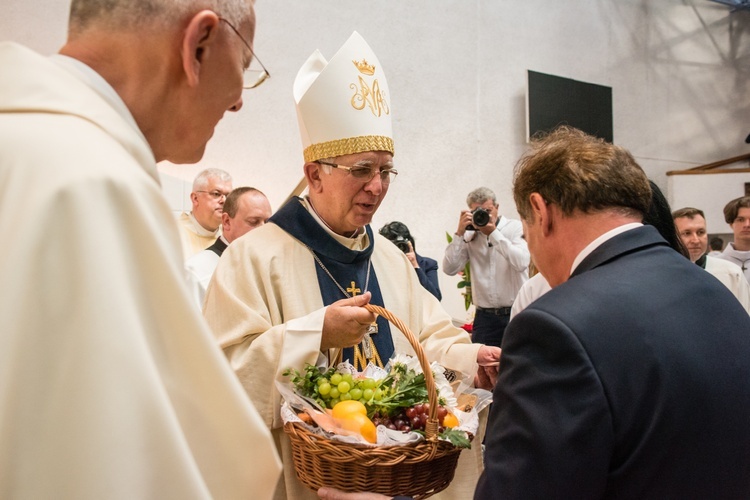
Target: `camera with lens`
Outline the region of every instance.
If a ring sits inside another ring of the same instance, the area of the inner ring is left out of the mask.
[[[399,236],[395,239],[391,240],[402,252],[407,253],[410,251],[409,241],[401,236]]]
[[[402,252],[407,253],[411,251],[410,244],[412,241],[410,233],[407,227],[403,223],[395,221],[385,225],[379,232],[385,237],[395,244]]]
[[[476,231],[476,227],[483,227],[487,225],[490,221],[490,212],[482,207],[476,207],[472,212],[472,224],[467,225],[465,229]]]

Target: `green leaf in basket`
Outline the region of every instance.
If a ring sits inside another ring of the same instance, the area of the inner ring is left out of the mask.
[[[447,439],[457,448],[464,448],[471,449],[471,442],[467,437],[466,432],[452,428],[448,428],[440,434],[440,437]]]
[[[328,378],[331,374],[335,372],[335,368],[331,368],[325,371],[314,365],[306,364],[304,374],[293,368],[287,368],[282,374],[287,377],[289,377],[297,392],[302,396],[310,398],[314,400],[320,405],[325,408],[327,403],[321,396],[319,392],[319,380]]]

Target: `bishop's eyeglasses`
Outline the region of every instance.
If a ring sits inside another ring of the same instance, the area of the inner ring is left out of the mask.
[[[346,171],[354,178],[364,183],[368,183],[378,174],[382,183],[387,185],[394,181],[399,172],[395,169],[391,168],[378,169],[367,166],[347,166],[324,161],[318,159],[317,163]]]
[[[260,65],[262,69],[260,70],[248,67],[243,72],[243,89],[252,89],[257,87],[270,77],[269,73],[252,49],[250,45],[234,26],[225,18],[219,17],[219,20],[225,22],[241,40],[250,52],[254,60],[256,60]]]

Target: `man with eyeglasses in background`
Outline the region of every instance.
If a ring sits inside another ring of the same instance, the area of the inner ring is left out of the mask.
[[[212,245],[222,234],[222,219],[223,207],[227,196],[232,190],[232,176],[227,172],[217,168],[209,168],[202,171],[195,177],[190,195],[192,210],[188,212],[183,212],[178,219],[185,261]]]
[[[189,297],[184,278],[179,234],[159,183],[156,162],[193,163],[199,160],[223,113],[242,108],[242,91],[255,83],[244,77],[251,62],[255,17],[250,0],[107,0],[72,0],[67,41],[58,54],[47,58],[13,42],[0,43],[0,85],[0,232],[13,235],[14,243],[0,248],[0,403],[0,498],[150,499],[269,498],[280,467],[270,436]]]
[[[274,434],[284,461],[284,475],[276,491],[276,498],[305,499],[317,496],[301,484],[294,473],[289,439],[283,431],[280,414],[281,398],[273,380],[289,382],[283,373],[288,367],[303,371],[306,363],[332,366],[345,359],[361,371],[371,362],[383,367],[394,353],[414,355],[406,336],[362,306],[371,303],[385,307],[402,320],[419,339],[429,359],[458,372],[485,388],[492,388],[501,349],[471,343],[467,333],[455,326],[434,295],[425,290],[404,253],[369,226],[397,174],[393,159],[390,96],[381,63],[361,36],[356,31],[329,62],[316,50],[298,72],[293,88],[304,150],[304,174],[309,188],[307,197],[291,199],[271,217],[268,223],[233,242],[224,252],[207,291],[203,313],[261,416]],[[481,471],[481,445],[468,452],[454,482],[454,498],[469,497]],[[474,443],[482,443],[479,434]]]

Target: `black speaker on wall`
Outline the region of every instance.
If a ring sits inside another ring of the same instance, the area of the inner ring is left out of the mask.
[[[550,131],[560,125],[568,125],[613,143],[612,88],[605,86],[528,70],[527,97],[527,139],[540,132]]]

